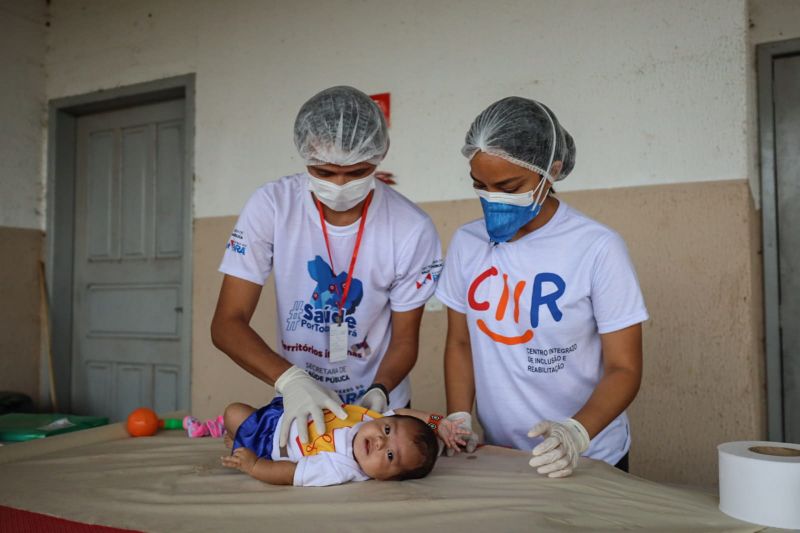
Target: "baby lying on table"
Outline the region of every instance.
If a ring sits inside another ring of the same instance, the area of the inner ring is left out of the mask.
[[[429,474],[435,463],[440,450],[437,436],[444,446],[454,448],[465,445],[461,435],[469,435],[469,431],[460,427],[460,421],[448,421],[442,416],[411,409],[398,409],[381,414],[353,405],[343,405],[348,417],[342,420],[325,410],[326,432],[319,435],[312,420],[308,421],[309,442],[303,444],[298,436],[296,419],[292,424],[288,447],[282,450],[278,446],[279,439],[278,430],[283,413],[283,398],[276,397],[266,406],[259,409],[240,403],[231,404],[225,409],[226,444],[231,443],[232,454],[221,458],[223,466],[237,469],[261,481],[272,484],[303,486],[325,486],[370,479],[387,480],[419,479]]]

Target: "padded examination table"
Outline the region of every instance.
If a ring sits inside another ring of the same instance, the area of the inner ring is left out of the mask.
[[[528,453],[487,446],[473,454],[441,459],[431,475],[424,480],[397,482],[370,481],[326,488],[273,487],[221,466],[218,458],[226,452],[220,439],[188,439],[183,431],[165,431],[152,438],[128,438],[121,424],[112,425],[0,448],[0,505],[57,516],[75,521],[155,532],[316,531],[401,531],[405,533],[487,531],[494,533],[510,531],[561,531],[581,528],[603,530],[642,528],[651,531],[725,531],[752,532],[764,529],[730,518],[719,511],[717,498],[710,493],[660,485],[625,474],[601,462],[586,460],[572,478],[553,480],[537,476],[527,464]]]

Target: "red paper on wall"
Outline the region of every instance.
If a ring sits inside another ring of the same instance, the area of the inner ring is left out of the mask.
[[[387,123],[387,127],[390,127],[390,92],[375,94],[370,96],[373,101],[375,101],[378,106],[382,111],[385,117]]]

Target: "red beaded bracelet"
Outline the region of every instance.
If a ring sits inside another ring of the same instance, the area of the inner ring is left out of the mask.
[[[427,421],[427,425],[436,432],[438,432],[438,428],[439,424],[444,417],[443,415],[431,414]]]

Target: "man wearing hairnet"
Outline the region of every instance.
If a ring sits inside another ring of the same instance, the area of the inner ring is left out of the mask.
[[[405,406],[411,401],[408,374],[416,362],[420,322],[424,304],[433,294],[442,266],[440,241],[430,218],[407,199],[374,177],[377,165],[384,159],[390,143],[383,113],[367,95],[351,87],[333,87],[316,94],[301,107],[294,125],[294,142],[306,165],[306,172],[280,178],[259,188],[245,206],[227,242],[220,270],[225,274],[211,330],[214,344],[250,373],[269,384],[283,397],[285,415],[280,432],[280,446],[286,446],[292,419],[312,417],[320,434],[325,431],[323,408],[344,419],[343,403],[357,403],[378,412]],[[264,284],[270,273],[274,274],[277,297],[277,346],[270,347],[249,325]],[[298,424],[300,441],[308,441],[306,424]]]
[[[575,143],[550,109],[537,101],[511,96],[492,104],[474,120],[461,153],[469,159],[471,183],[479,198],[485,217],[460,227],[451,242],[436,296],[448,306],[448,332],[445,353],[445,376],[449,418],[464,418],[471,428],[470,414],[474,400],[488,443],[533,451],[530,465],[551,478],[571,475],[581,454],[627,469],[630,431],[626,409],[639,389],[642,365],[641,323],[648,318],[637,278],[623,241],[617,233],[580,213],[553,195],[552,183],[568,176],[575,164]],[[472,451],[478,440],[473,432],[465,448]]]

